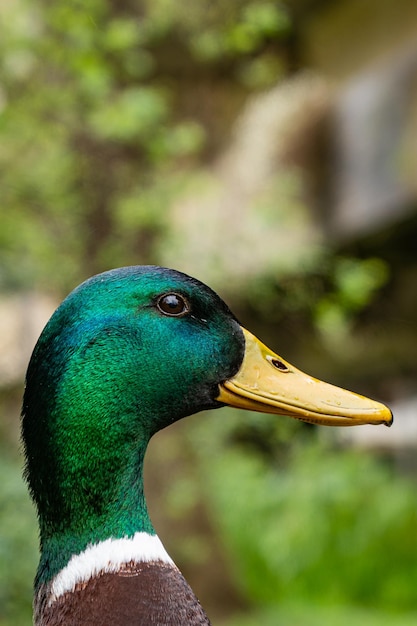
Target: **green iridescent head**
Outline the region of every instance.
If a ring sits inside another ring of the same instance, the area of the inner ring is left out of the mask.
[[[53,553],[52,545],[60,536],[63,543],[74,542],[74,549],[109,536],[131,535],[138,530],[153,532],[143,496],[142,467],[144,453],[150,437],[158,430],[183,417],[205,409],[218,407],[219,383],[236,373],[242,361],[244,349],[244,338],[239,324],[221,299],[211,290],[199,282],[176,271],[155,267],[128,267],[104,273],[85,282],[71,293],[53,315],[40,337],[29,364],[23,408],[23,437],[27,459],[26,476],[39,513],[42,547]]]

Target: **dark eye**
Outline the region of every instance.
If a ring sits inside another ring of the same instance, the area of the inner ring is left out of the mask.
[[[161,296],[157,302],[157,307],[164,315],[175,316],[179,317],[184,315],[189,312],[189,305],[187,301],[181,296],[174,293],[170,293],[165,295]]]

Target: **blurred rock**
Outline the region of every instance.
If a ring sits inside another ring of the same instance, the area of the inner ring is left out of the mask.
[[[341,91],[335,103],[331,141],[334,147],[333,172],[329,182],[332,188],[332,205],[329,209],[329,232],[339,238],[350,238],[376,231],[387,224],[400,220],[415,207],[414,203],[417,198],[417,129],[415,125],[417,65],[417,43],[388,61],[380,62],[378,66],[353,79]]]
[[[30,293],[10,296],[3,296],[0,301],[0,387],[5,387],[19,383],[23,380],[30,356],[34,346],[43,328],[56,306],[56,302],[46,295]]]
[[[306,184],[301,154],[306,150],[311,134],[329,107],[331,92],[328,84],[319,77],[307,72],[278,84],[275,88],[250,98],[235,126],[232,142],[211,168],[197,174],[190,192],[174,207],[169,234],[161,252],[163,263],[193,273],[216,288],[235,292],[261,276],[294,272],[312,262],[321,246],[322,238],[314,216],[305,200]]]

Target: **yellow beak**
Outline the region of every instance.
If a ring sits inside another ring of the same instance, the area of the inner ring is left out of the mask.
[[[390,426],[394,420],[389,408],[378,402],[318,380],[305,374],[271,351],[246,329],[242,328],[246,344],[244,358],[240,369],[234,377],[220,384],[220,393],[217,399],[224,404],[243,409],[290,416],[310,423],[333,426],[349,426],[365,424],[383,424]]]

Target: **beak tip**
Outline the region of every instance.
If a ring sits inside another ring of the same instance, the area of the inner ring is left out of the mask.
[[[385,422],[385,424],[387,427],[391,427],[392,426],[394,421],[394,417],[392,412],[389,408],[388,410],[389,412],[389,416]]]
[[[393,414],[390,408],[386,405],[381,403],[377,403],[378,405],[379,413],[382,419],[379,423],[381,423],[387,427],[391,427],[394,419]]]
[[[389,407],[384,404],[374,401],[374,408],[375,412],[373,417],[369,420],[368,424],[379,425],[383,425],[387,427],[391,427],[393,423],[394,417],[393,419],[393,414]]]

